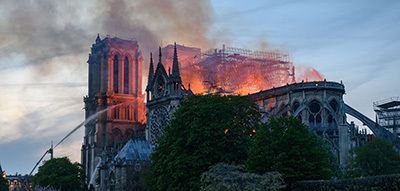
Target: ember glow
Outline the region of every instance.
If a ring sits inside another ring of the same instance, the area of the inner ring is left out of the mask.
[[[223,46],[223,49],[212,49],[202,53],[200,48],[188,47],[179,44],[177,47],[181,71],[182,79],[186,88],[190,88],[193,92],[200,94],[206,93],[235,94],[246,95],[252,93],[297,82],[306,81],[319,81],[323,80],[322,75],[316,70],[312,68],[299,67],[294,66],[288,55],[282,52],[276,50],[267,52],[227,47]],[[171,68],[173,55],[173,45],[168,45],[162,49],[163,62],[167,69]],[[298,67],[300,70],[296,70]]]

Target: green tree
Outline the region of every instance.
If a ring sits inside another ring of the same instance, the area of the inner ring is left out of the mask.
[[[352,161],[350,169],[350,176],[354,177],[361,176],[370,176],[387,174],[400,173],[400,157],[398,153],[394,149],[393,145],[379,138],[376,138],[364,145],[355,149],[354,151],[355,157]]]
[[[33,178],[33,184],[36,186],[46,187],[49,186],[53,188],[58,189],[61,191],[70,191],[81,190],[81,185],[84,179],[84,173],[82,168],[80,164],[76,163],[72,163],[66,156],[62,158],[56,158],[46,161],[45,161],[43,165],[39,167],[38,173],[35,174]]]
[[[297,119],[293,117],[285,117],[283,118],[271,118],[268,123],[257,131],[250,147],[248,159],[246,163],[247,168],[252,172],[262,174],[271,171],[277,171],[283,174],[286,181],[290,182],[298,180],[321,179],[328,179],[334,174],[333,156],[327,147],[324,145],[322,140],[308,128]]]
[[[5,177],[3,177],[3,172],[0,171],[0,191],[8,191],[9,189],[8,181],[7,181]]]
[[[158,144],[151,157],[152,163],[148,175],[147,184],[151,186],[153,190],[200,190],[200,177],[202,172],[207,171],[210,166],[219,162],[234,163],[242,163],[246,160],[247,156],[248,143],[254,130],[258,125],[260,119],[260,115],[256,106],[248,97],[236,96],[222,96],[208,95],[204,96],[197,95],[190,96],[183,102],[174,114],[172,121],[166,128],[163,136],[159,139]]]

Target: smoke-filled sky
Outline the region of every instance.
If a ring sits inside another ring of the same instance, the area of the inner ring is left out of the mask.
[[[343,80],[347,91],[345,97],[346,102],[373,119],[372,101],[400,95],[400,75],[398,75],[400,67],[400,2],[394,0],[380,1],[357,0],[349,1],[321,1],[315,0],[301,1],[275,0],[277,1],[221,0],[202,1],[196,0],[139,0],[135,1],[83,0],[54,1],[50,0],[0,0],[0,164],[9,173],[28,173],[50,144],[52,140],[56,143],[84,119],[83,104],[82,98],[87,92],[87,60],[90,47],[98,33],[103,36],[108,35],[138,40],[145,57],[144,66],[148,63],[148,53],[159,46],[174,42],[204,49],[223,45],[253,49],[280,49],[289,53],[297,67],[313,67],[320,71],[328,80],[337,81]],[[67,156],[76,161],[80,161],[80,146],[82,141],[83,131],[78,131],[55,150],[55,156]]]

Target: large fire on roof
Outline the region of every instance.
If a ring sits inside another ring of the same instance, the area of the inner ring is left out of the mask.
[[[182,81],[187,89],[190,83],[190,89],[196,93],[207,93],[236,94],[245,95],[256,92],[297,82],[306,81],[319,81],[323,80],[323,76],[315,69],[306,67],[296,67],[290,59],[289,55],[276,50],[272,51],[255,51],[243,49],[227,47],[223,46],[222,49],[213,49],[202,53],[201,49],[187,46],[177,45],[178,56],[180,65]],[[171,68],[173,55],[173,45],[168,45],[162,49],[163,60],[162,61],[167,69]]]

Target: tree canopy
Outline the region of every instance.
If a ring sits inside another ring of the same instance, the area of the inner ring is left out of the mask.
[[[252,134],[259,125],[260,115],[256,106],[248,97],[236,96],[195,95],[189,97],[183,101],[175,113],[170,123],[166,128],[163,136],[159,139],[158,144],[153,153],[151,158],[152,162],[149,172],[148,184],[155,190],[199,190],[201,173],[207,171],[209,167],[219,162],[234,163],[243,163],[247,157],[248,144]]]
[[[43,165],[39,167],[38,173],[35,174],[33,178],[33,184],[36,186],[46,187],[48,186],[57,189],[61,191],[70,191],[81,190],[81,185],[84,179],[84,173],[79,163],[72,163],[68,158],[64,157],[62,158],[56,158],[46,161],[45,161]]]
[[[350,176],[371,176],[387,174],[400,173],[400,157],[398,153],[394,149],[393,145],[383,140],[378,138],[374,138],[373,140],[362,146],[355,149],[354,151],[355,157],[351,164]]]
[[[248,159],[246,163],[247,168],[252,172],[262,174],[271,171],[277,171],[283,174],[286,181],[304,180],[313,179],[326,179],[331,177],[334,172],[334,159],[330,151],[324,145],[323,141],[307,127],[294,117],[286,117],[282,118],[271,118],[268,123],[258,130],[256,133],[249,149]]]

